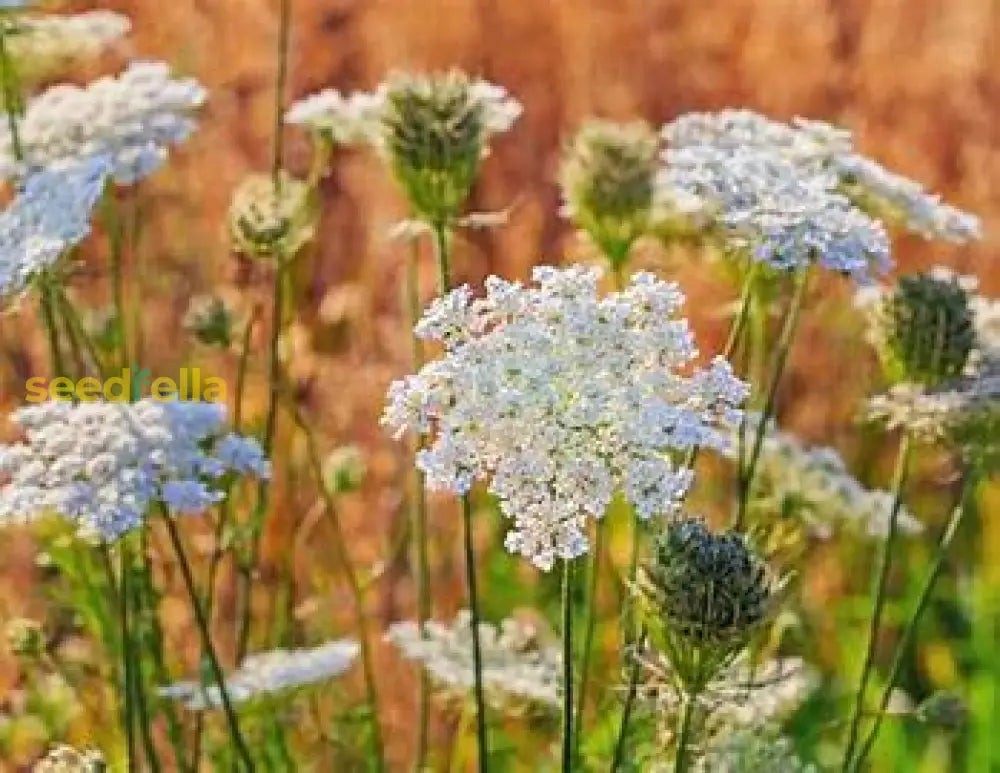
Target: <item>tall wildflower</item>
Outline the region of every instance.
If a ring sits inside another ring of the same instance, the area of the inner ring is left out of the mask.
[[[55,512],[76,524],[83,533],[109,542],[142,525],[151,507],[160,501],[173,513],[202,512],[225,497],[219,480],[227,474],[269,476],[269,466],[255,442],[225,431],[225,407],[219,404],[176,401],[163,402],[147,398],[133,403],[52,401],[15,411],[12,421],[24,430],[25,441],[0,447],[0,473],[10,478],[0,489],[0,522],[20,521]]]
[[[622,493],[642,519],[675,511],[691,481],[691,473],[672,462],[669,454],[700,446],[724,448],[747,390],[721,358],[701,369],[691,366],[697,352],[687,322],[677,316],[684,299],[676,285],[639,273],[623,291],[598,297],[598,270],[535,268],[536,289],[490,277],[485,298],[476,300],[465,286],[435,301],[417,327],[419,337],[443,342],[446,355],[392,386],[383,422],[399,434],[408,430],[433,436],[433,442],[417,456],[430,488],[464,494],[476,479],[486,479],[504,514],[515,522],[506,539],[507,548],[548,571],[557,559],[571,559],[587,552],[586,518],[601,518],[615,493]]]
[[[563,198],[563,214],[580,227],[616,267],[622,265],[636,240],[647,233],[653,205],[658,143],[655,133],[644,123],[619,124],[592,119],[584,124],[565,149],[560,175]]]
[[[8,55],[21,83],[37,83],[62,73],[71,67],[96,57],[105,48],[128,33],[132,24],[127,17],[110,11],[96,10],[74,15],[17,15],[7,19],[0,19]]]
[[[25,291],[36,276],[53,268],[64,254],[90,233],[93,210],[105,187],[110,163],[106,156],[96,156],[59,162],[29,175],[11,204],[0,215],[0,303]]]
[[[0,177],[17,177],[29,170],[67,159],[77,159],[99,154],[111,157],[113,179],[121,185],[132,184],[154,172],[166,161],[169,147],[185,141],[195,128],[194,112],[205,102],[205,90],[195,79],[171,79],[169,67],[161,62],[134,62],[118,77],[102,77],[83,87],[67,84],[56,85],[29,101],[18,128],[21,158],[15,153],[14,140],[8,125],[0,126]]]

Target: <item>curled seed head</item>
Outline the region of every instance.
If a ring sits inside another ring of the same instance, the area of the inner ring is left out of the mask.
[[[46,646],[46,638],[41,624],[37,621],[27,618],[14,618],[6,624],[4,631],[8,647],[15,656],[26,658],[36,658],[44,653]]]
[[[654,181],[657,164],[657,137],[644,122],[621,124],[593,119],[584,124],[567,147],[563,159],[560,178],[566,210],[569,217],[590,236],[601,250],[615,263],[623,262],[633,242],[647,231],[654,194]]]
[[[292,178],[287,172],[281,171],[277,188],[269,175],[256,174],[248,176],[236,189],[229,210],[229,230],[234,249],[251,257],[270,257],[291,258],[315,235],[317,215],[309,194],[309,187],[305,182]]]
[[[892,293],[888,294],[880,311],[884,356],[892,378],[933,386],[961,375],[967,364],[976,342],[974,319],[967,292],[956,279],[924,274],[902,276]]]
[[[193,298],[186,313],[183,323],[185,329],[201,344],[212,347],[226,348],[230,346],[234,321],[234,312],[222,297],[208,295],[201,295]]]

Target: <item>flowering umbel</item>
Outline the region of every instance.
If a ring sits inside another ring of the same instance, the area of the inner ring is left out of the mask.
[[[643,122],[622,124],[592,119],[583,125],[566,149],[560,175],[564,204],[564,214],[585,231],[607,258],[618,266],[624,262],[634,242],[647,232],[653,202],[658,143],[655,133]]]
[[[60,745],[51,749],[45,757],[34,765],[32,769],[33,773],[103,773],[109,769],[100,751],[94,750],[80,751],[68,745]]]
[[[749,638],[768,616],[772,608],[773,585],[763,562],[751,551],[744,535],[733,531],[714,535],[701,520],[685,519],[668,525],[655,541],[652,558],[644,570],[639,586],[644,609],[644,618],[655,645],[666,654],[689,694],[697,694],[743,647]]]
[[[520,105],[508,98],[502,88],[470,77],[459,70],[423,76],[398,74],[390,78],[382,90],[384,105],[381,115],[382,129],[381,144],[396,177],[417,215],[431,223],[446,223],[458,215],[475,181],[491,135],[507,130],[520,112]]]
[[[671,452],[683,453],[695,446],[722,449],[730,444],[731,430],[739,423],[746,387],[720,357],[701,368],[692,365],[697,353],[688,323],[678,315],[684,299],[677,286],[641,272],[621,292],[597,295],[598,269],[538,267],[534,272],[537,289],[490,276],[485,298],[474,300],[468,287],[461,287],[433,303],[415,330],[418,336],[443,342],[446,355],[392,386],[383,422],[400,434],[409,430],[435,437],[416,459],[431,489],[465,494],[476,479],[486,480],[513,526],[505,546],[548,571],[558,558],[570,559],[587,552],[586,519],[602,518],[614,494],[621,493],[642,520],[674,511],[691,483],[691,471],[671,460]]]
[[[211,295],[200,295],[193,298],[183,320],[184,328],[200,343],[208,347],[228,348],[231,344],[234,320],[234,311],[222,297]]]
[[[265,257],[292,258],[315,234],[318,213],[310,194],[310,188],[306,182],[292,178],[287,172],[281,171],[277,187],[270,175],[256,174],[248,176],[235,190],[229,211],[229,229],[234,249],[250,257]]]

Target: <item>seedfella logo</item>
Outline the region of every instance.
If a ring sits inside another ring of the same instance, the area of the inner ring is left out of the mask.
[[[177,379],[166,377],[153,378],[150,369],[134,366],[130,369],[122,369],[121,375],[102,380],[87,376],[76,381],[62,376],[51,380],[41,377],[30,378],[26,383],[26,402],[41,403],[49,400],[83,402],[102,400],[113,402],[133,402],[146,397],[162,401],[179,399],[189,401],[227,402],[227,385],[224,379],[212,376],[203,376],[200,368],[181,368]]]

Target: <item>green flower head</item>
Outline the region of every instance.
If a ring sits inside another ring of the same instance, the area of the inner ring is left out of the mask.
[[[236,189],[229,209],[229,230],[234,249],[250,257],[287,259],[293,257],[315,234],[317,222],[317,211],[306,182],[292,178],[286,171],[281,171],[276,187],[270,175],[256,174],[248,176]]]

